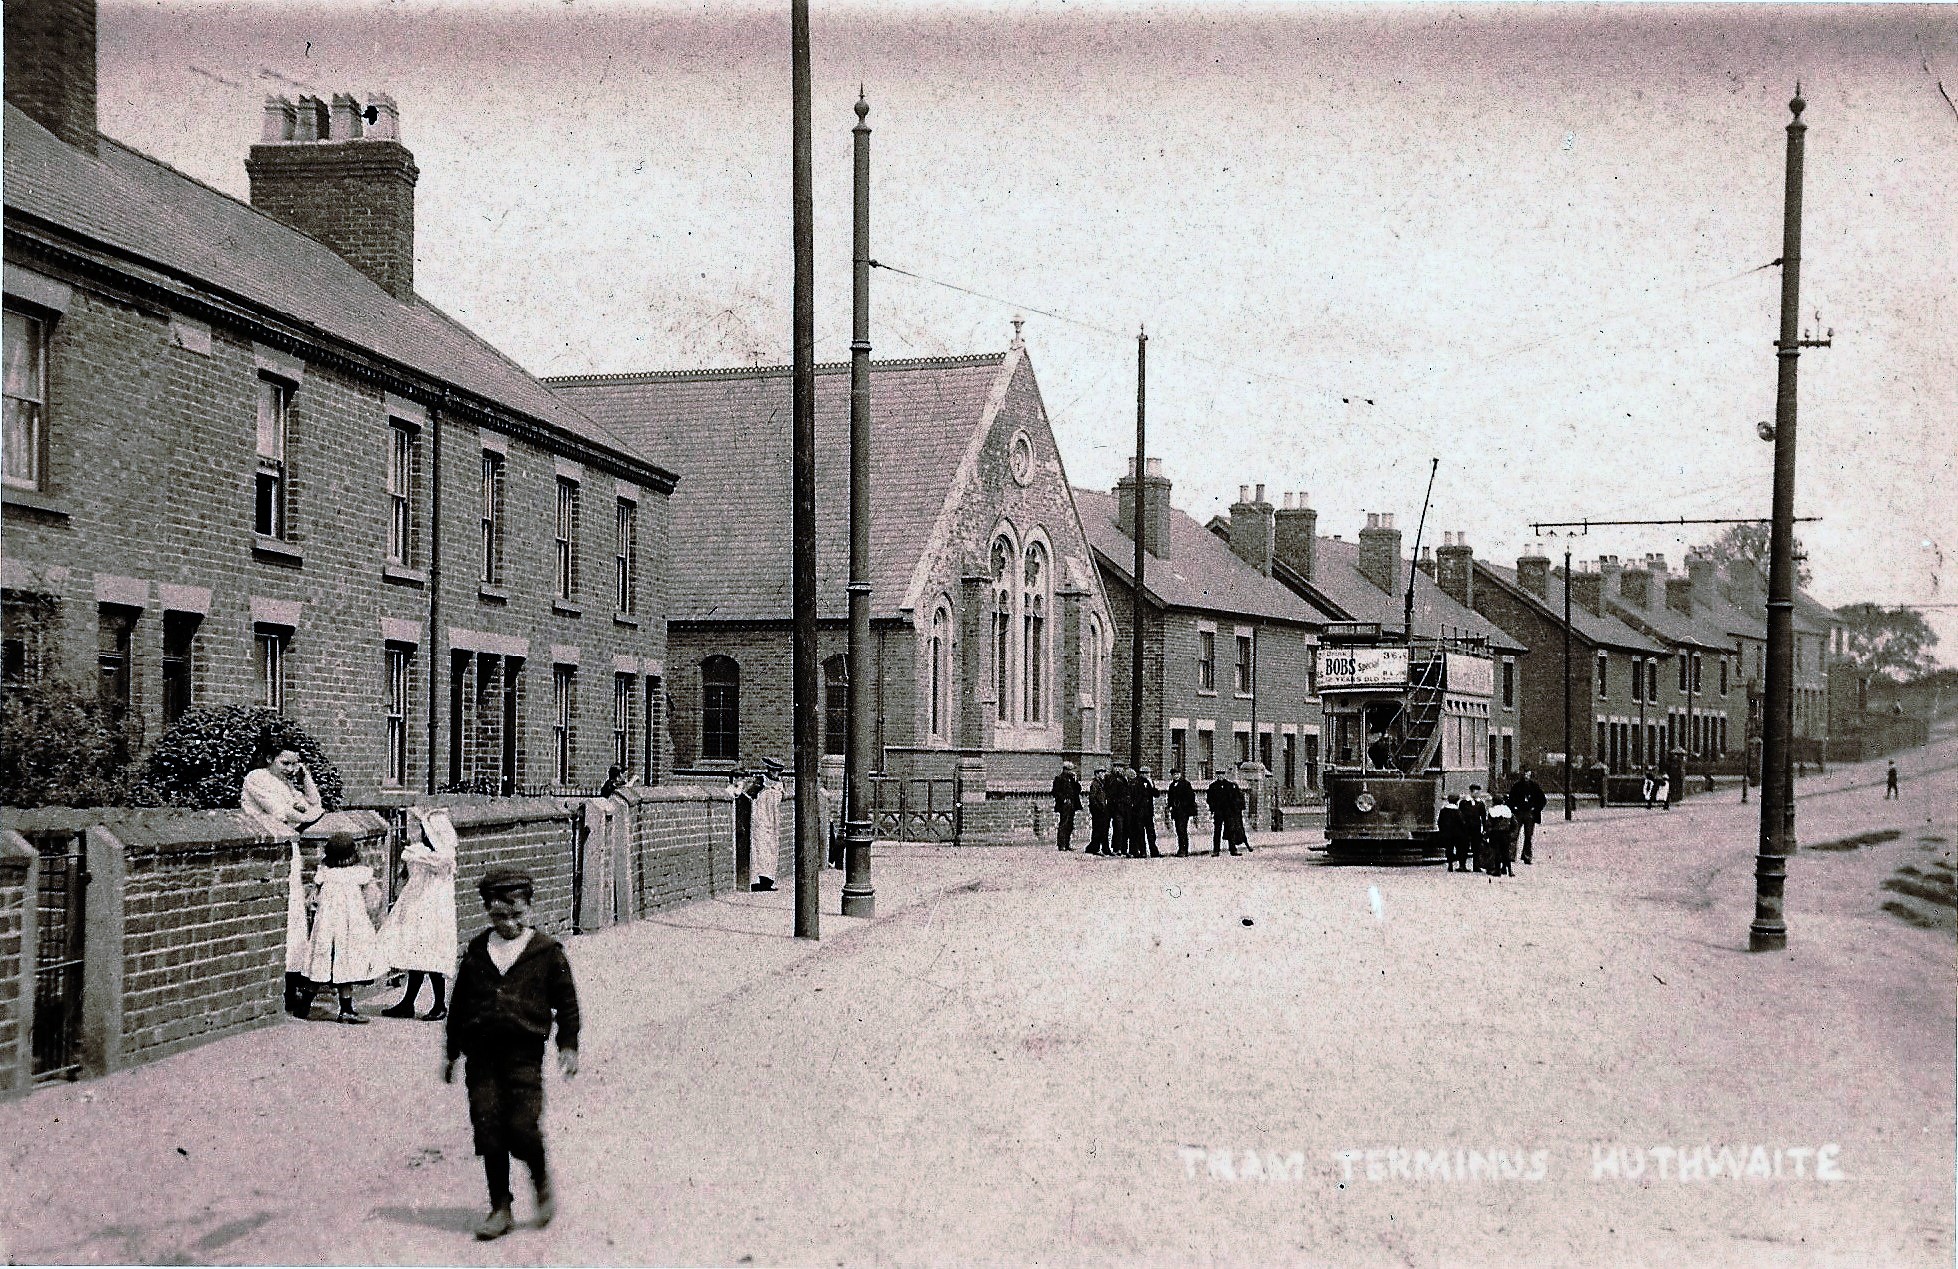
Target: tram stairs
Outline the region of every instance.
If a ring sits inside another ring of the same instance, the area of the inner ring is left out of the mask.
[[[1437,656],[1412,666],[1405,718],[1406,724],[1396,756],[1398,769],[1404,772],[1422,772],[1429,768],[1439,741],[1445,683],[1445,658]]]

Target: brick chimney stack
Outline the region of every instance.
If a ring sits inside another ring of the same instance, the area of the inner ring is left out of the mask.
[[[1168,554],[1171,482],[1162,474],[1162,461],[1157,458],[1149,458],[1142,482],[1142,545],[1152,555],[1163,558]],[[1136,517],[1136,487],[1134,458],[1130,458],[1127,474],[1119,480],[1116,488],[1118,524],[1124,534],[1134,538]]]
[[[63,141],[90,154],[97,153],[97,16],[95,0],[8,0],[4,7],[4,100],[18,108]]]
[[[1308,581],[1313,580],[1316,561],[1316,537],[1317,511],[1309,506],[1307,493],[1284,494],[1284,506],[1275,512],[1274,557],[1299,573]]]
[[[1565,580],[1571,589],[1571,597],[1573,604],[1595,615],[1603,615],[1602,573],[1594,571],[1587,571],[1580,565],[1577,572]]]
[[[1694,587],[1692,579],[1688,577],[1668,577],[1665,582],[1665,602],[1672,609],[1686,616],[1692,616],[1694,609]]]
[[[1264,497],[1265,485],[1258,484],[1253,494],[1251,485],[1240,485],[1238,499],[1230,508],[1231,522],[1230,546],[1233,552],[1250,567],[1266,576],[1270,576],[1275,550],[1275,510]]]
[[[1620,595],[1628,606],[1642,610],[1655,607],[1653,591],[1655,580],[1660,580],[1661,593],[1659,597],[1663,601],[1663,581],[1655,578],[1647,566],[1627,568],[1620,573],[1619,584]]]
[[[266,98],[260,143],[253,146],[246,164],[254,207],[331,248],[400,300],[414,297],[414,189],[419,173],[411,153],[399,140],[398,110],[391,96],[372,94],[364,108],[349,94],[335,94],[329,102],[313,96]]]
[[[1623,568],[1617,555],[1599,555],[1597,562],[1597,573],[1600,579],[1599,588],[1600,595],[1598,607],[1594,607],[1593,611],[1603,614],[1608,603],[1624,598],[1621,588]]]
[[[1722,602],[1719,585],[1719,567],[1711,560],[1701,556],[1688,555],[1686,562],[1694,603],[1697,607],[1710,608]]]
[[[1399,595],[1402,578],[1401,533],[1394,525],[1393,513],[1368,513],[1366,527],[1359,532],[1359,571],[1372,583],[1390,595]]]
[[[1550,570],[1550,559],[1541,555],[1527,555],[1519,557],[1516,563],[1516,571],[1519,585],[1526,591],[1540,598],[1547,598],[1547,582]]]
[[[1444,532],[1442,545],[1436,551],[1436,581],[1442,591],[1465,608],[1473,608],[1474,584],[1472,548],[1467,544],[1465,530],[1452,533]]]

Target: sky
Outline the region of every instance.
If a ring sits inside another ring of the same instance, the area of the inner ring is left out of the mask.
[[[1119,0],[919,4],[812,3],[818,358],[848,357],[851,111],[861,85],[871,108],[873,257],[898,269],[872,272],[872,340],[877,358],[997,351],[1018,315],[1071,481],[1106,489],[1134,451],[1137,329],[1148,330],[1148,450],[1165,461],[1176,505],[1201,519],[1228,506],[1243,483],[1308,493],[1324,533],[1353,537],[1369,512],[1393,512],[1411,548],[1431,457],[1440,459],[1424,543],[1458,530],[1485,559],[1565,547],[1530,527],[1543,520],[1767,516],[1773,459],[1755,424],[1773,418],[1788,101],[1799,79],[1808,105],[1801,286],[1803,325],[1834,342],[1801,356],[1797,511],[1817,596],[1827,602],[1958,603],[1958,217],[1958,6],[1157,5]],[[416,289],[537,374],[786,363],[790,344],[790,131],[788,6],[722,3],[104,0],[99,38],[102,130],[240,198],[266,92],[391,92],[418,164]],[[1594,528],[1573,543],[1576,559],[1663,553],[1673,565],[1717,528]],[[1946,663],[1958,663],[1958,608],[1930,612]]]

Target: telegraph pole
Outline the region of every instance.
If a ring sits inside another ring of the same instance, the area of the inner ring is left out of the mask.
[[[1778,358],[1769,589],[1759,849],[1756,864],[1756,913],[1749,932],[1751,952],[1785,950],[1787,938],[1783,906],[1787,856],[1797,849],[1791,755],[1793,666],[1792,620],[1794,503],[1797,426],[1797,363],[1802,347],[1826,346],[1831,341],[1798,338],[1800,242],[1805,125],[1800,117],[1805,107],[1799,84],[1789,106],[1793,117],[1787,127],[1780,329],[1776,346]]]
[[[870,809],[864,793],[872,759],[868,685],[870,508],[868,492],[870,455],[869,322],[869,146],[868,107],[861,85],[853,137],[853,262],[850,403],[850,540],[848,672],[850,684],[846,750],[845,809],[845,877],[840,908],[844,916],[867,917],[874,915],[874,892],[870,877],[872,830]]]
[[[1563,590],[1564,595],[1563,648],[1564,670],[1564,758],[1563,787],[1564,817],[1568,823],[1574,816],[1574,801],[1572,785],[1572,648],[1572,561],[1570,544],[1566,537],[1564,557]]]
[[[1136,445],[1134,464],[1135,498],[1133,526],[1130,716],[1130,767],[1139,769],[1142,750],[1142,716],[1143,694],[1142,681],[1145,548],[1144,544],[1146,472],[1145,387],[1146,381],[1146,331],[1139,328],[1137,343]]]
[[[796,797],[794,824],[795,904],[794,933],[797,938],[818,939],[821,852],[817,714],[816,634],[813,233],[810,46],[808,0],[791,0],[792,87],[792,212],[793,246],[792,326],[792,486],[793,724]]]

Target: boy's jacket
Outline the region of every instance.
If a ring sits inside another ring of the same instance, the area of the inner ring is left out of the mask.
[[[558,1048],[576,1051],[581,1019],[570,963],[561,944],[543,931],[532,929],[531,938],[506,975],[499,971],[486,950],[491,933],[487,928],[468,942],[454,985],[447,1024],[447,1051],[449,1058],[484,1049],[541,1045],[551,1034],[554,1013]]]

